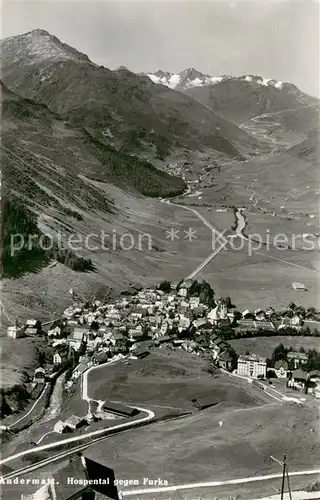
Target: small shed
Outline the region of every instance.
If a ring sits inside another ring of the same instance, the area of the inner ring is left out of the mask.
[[[32,336],[37,335],[39,331],[38,328],[31,327],[27,327],[25,331],[25,335],[29,335]]]
[[[129,418],[134,416],[138,414],[140,412],[137,409],[129,406],[124,405],[120,403],[115,403],[111,402],[107,401],[109,402],[105,402],[102,408],[103,410],[104,411],[116,414],[116,415]]]
[[[150,353],[150,349],[154,346],[154,343],[149,341],[142,341],[144,342],[140,342],[135,348],[134,347],[133,354],[139,358],[141,358],[145,357]]]
[[[209,408],[218,404],[219,402],[219,400],[215,398],[211,397],[202,397],[204,398],[199,397],[191,400],[194,407],[199,411]]]
[[[168,343],[172,341],[172,338],[168,335],[162,335],[164,336],[160,336],[157,338],[157,342],[160,344]]]
[[[293,283],[292,284],[292,288],[295,290],[305,291],[306,289],[306,288],[305,284],[299,282],[295,282]]]

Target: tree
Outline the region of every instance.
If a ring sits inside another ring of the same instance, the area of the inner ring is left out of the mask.
[[[37,360],[40,366],[43,367],[46,363],[46,355],[45,351],[38,351],[37,356]]]
[[[273,367],[274,367],[276,362],[280,360],[286,360],[288,351],[281,342],[274,350],[272,356],[270,360],[270,366]]]
[[[227,308],[230,309],[235,307],[232,303],[230,296],[227,296],[225,299],[225,303]]]
[[[98,331],[99,329],[99,324],[98,322],[94,320],[94,322],[93,320],[90,326],[90,329],[94,331]]]
[[[159,290],[163,291],[165,293],[169,293],[171,290],[171,283],[168,281],[165,281],[161,282],[159,286]]]
[[[311,336],[311,330],[309,326],[307,326],[303,331],[303,335],[306,336]],[[305,351],[300,351],[303,352]]]

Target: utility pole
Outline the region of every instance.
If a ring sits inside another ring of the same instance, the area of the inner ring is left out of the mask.
[[[283,474],[282,478],[281,493],[281,500],[283,500],[284,490],[286,474],[286,454],[284,454],[283,463]]]
[[[288,469],[287,463],[286,458],[287,460],[286,454],[284,454],[283,462],[270,455],[270,458],[275,462],[281,465],[283,473],[282,475],[281,494],[281,500],[285,499],[284,498],[284,494],[285,480],[286,478],[287,480],[289,495],[290,500],[292,500],[291,488],[290,485]]]

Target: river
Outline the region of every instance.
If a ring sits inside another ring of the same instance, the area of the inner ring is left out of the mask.
[[[237,220],[237,224],[235,229],[236,235],[243,239],[248,239],[243,233],[244,230],[246,226],[246,220],[242,213],[243,211],[243,209],[242,208],[238,208],[235,213],[236,215]]]

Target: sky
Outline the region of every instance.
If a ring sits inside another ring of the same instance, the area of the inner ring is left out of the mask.
[[[28,1],[2,0],[2,37],[19,34],[38,28],[45,29],[70,45],[85,53],[95,62],[112,69],[122,65],[135,72],[153,72],[159,69],[175,72],[191,67],[214,76],[225,74],[236,76],[250,74],[294,83],[302,90],[313,95],[319,96],[319,3],[313,0],[295,1],[254,0],[248,2],[240,0],[181,1],[121,1],[111,2],[106,0],[94,1],[89,0],[77,1]]]

